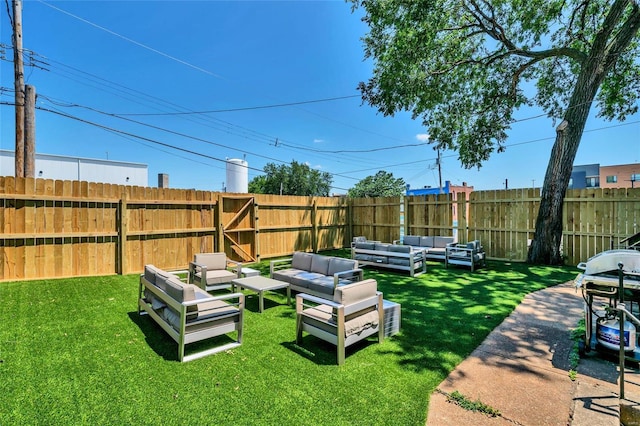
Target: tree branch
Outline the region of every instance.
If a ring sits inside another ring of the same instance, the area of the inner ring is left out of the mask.
[[[623,25],[620,31],[614,38],[609,48],[604,67],[607,71],[617,60],[617,59],[629,45],[632,40],[640,30],[640,6],[632,1],[632,11],[631,13]]]
[[[587,55],[580,50],[568,47],[562,47],[538,51],[525,50],[518,47],[508,38],[504,29],[496,20],[492,8],[490,16],[481,9],[477,1],[471,0],[469,3],[474,7],[472,9],[465,5],[466,9],[476,19],[476,23],[479,28],[489,36],[503,44],[507,51],[506,53],[501,53],[489,60],[489,63],[506,56],[515,55],[540,60],[551,57],[564,56],[571,58],[581,63],[587,59]]]

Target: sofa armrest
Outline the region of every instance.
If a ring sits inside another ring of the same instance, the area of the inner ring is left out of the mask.
[[[238,299],[238,302],[230,304],[237,305],[242,304],[244,300],[244,294],[237,292],[235,293],[229,293],[221,295],[207,297],[205,298],[198,298],[194,300],[186,301],[180,303],[187,307],[209,302],[216,301],[224,301],[232,299]]]
[[[471,256],[472,253],[473,255],[474,249],[469,248],[464,245],[453,244],[451,245],[447,245],[446,250],[447,255],[451,255],[452,254],[462,256]]]
[[[288,267],[286,266],[291,267],[291,262],[293,261],[293,257],[289,258],[274,260],[270,261],[270,277],[273,277],[273,272],[279,269],[282,269]]]
[[[242,262],[232,260],[227,258],[227,267],[230,268],[235,269],[237,277],[238,278],[242,278]]]
[[[354,269],[335,273],[333,276],[334,280],[334,289],[338,284],[340,279],[348,279],[352,282],[363,281],[363,270],[359,268]]]
[[[305,304],[304,301],[312,302],[317,305],[327,305],[333,308],[338,308],[344,305],[338,303],[331,300],[308,294],[304,293],[298,293],[296,296],[296,310],[299,314],[301,312],[304,306],[311,307],[315,305]]]

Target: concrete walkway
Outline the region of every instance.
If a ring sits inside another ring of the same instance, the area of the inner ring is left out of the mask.
[[[616,363],[604,359],[593,351],[580,361],[577,378],[573,381],[569,376],[570,363],[569,358],[573,344],[570,334],[583,316],[583,302],[580,291],[575,291],[573,281],[530,294],[503,323],[494,329],[481,345],[448,376],[431,396],[427,422],[428,426],[451,425],[565,425],[579,426],[620,425],[618,370]],[[501,416],[491,417],[483,413],[468,411],[448,401],[447,395],[456,390],[471,401],[479,401],[499,411]],[[632,383],[625,387],[625,398],[640,394]],[[637,371],[626,371],[626,381],[640,382]]]

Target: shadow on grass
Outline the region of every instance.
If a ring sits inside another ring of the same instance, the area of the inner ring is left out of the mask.
[[[398,357],[398,362],[405,368],[415,372],[436,371],[445,376],[463,359],[469,355],[487,336],[498,325],[516,308],[527,294],[545,288],[563,283],[575,277],[576,273],[572,268],[532,266],[523,263],[497,262],[489,261],[485,267],[472,272],[468,269],[456,267],[445,268],[443,263],[429,262],[426,274],[415,277],[382,269],[365,268],[365,278],[376,279],[379,290],[383,292],[384,298],[401,304],[401,332],[392,337],[399,349],[388,352]],[[351,256],[348,249],[327,251],[321,254],[345,257]]]
[[[336,346],[330,343],[311,335],[304,335],[302,339],[302,344],[299,344],[294,341],[281,343],[282,346],[318,365],[326,365],[333,366],[337,365],[337,350]],[[371,340],[367,339],[355,343],[349,346],[345,350],[346,364],[350,355],[355,352],[363,349],[371,345],[378,344],[377,340]]]
[[[129,319],[136,324],[145,337],[145,341],[154,352],[165,360],[178,362],[178,344],[148,315],[139,315],[137,311],[128,313]],[[201,341],[190,343],[185,346],[185,355],[233,342],[236,341],[229,336],[225,335],[220,335]]]

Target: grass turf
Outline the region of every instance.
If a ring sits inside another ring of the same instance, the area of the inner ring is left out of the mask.
[[[0,424],[310,424],[361,425],[384,424],[424,425],[431,392],[530,292],[567,281],[575,276],[574,268],[534,267],[523,264],[490,262],[488,267],[472,273],[464,269],[445,269],[442,264],[430,263],[428,273],[415,278],[382,270],[365,269],[365,278],[375,278],[385,298],[402,304],[402,332],[376,345],[374,339],[348,348],[345,366],[335,366],[335,347],[306,334],[300,347],[295,342],[295,307],[286,305],[284,293],[266,293],[264,314],[257,313],[258,298],[248,291],[244,341],[240,348],[186,363],[177,363],[177,346],[149,317],[137,315],[138,275],[0,283],[0,380],[3,396],[0,400]],[[253,266],[268,274],[268,262]],[[344,250],[329,254],[346,255]]]

